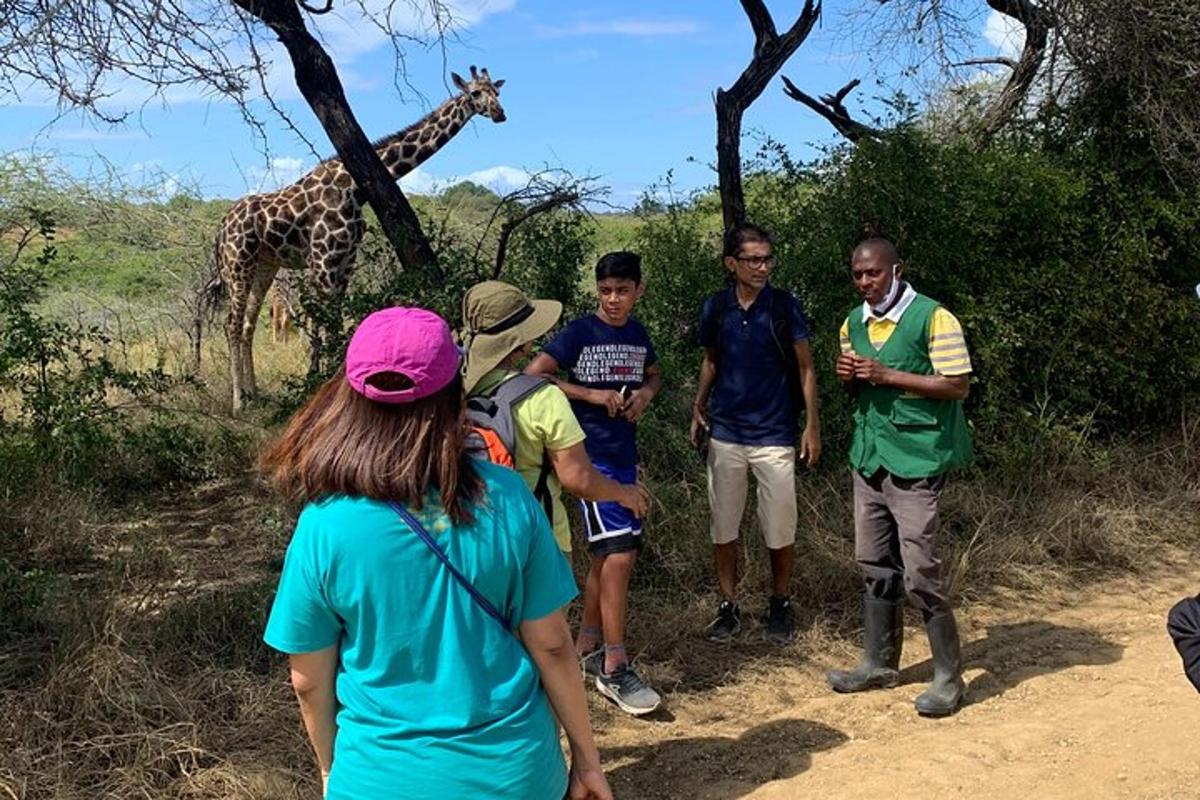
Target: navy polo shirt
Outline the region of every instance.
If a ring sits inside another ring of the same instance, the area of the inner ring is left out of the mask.
[[[787,365],[771,333],[772,303],[784,304],[793,342],[806,341],[809,337],[808,322],[798,302],[788,291],[776,289],[767,284],[749,308],[743,309],[737,301],[735,288],[731,287],[708,297],[701,308],[700,342],[703,347],[717,349],[717,371],[709,402],[708,418],[713,438],[736,444],[794,446],[796,442],[797,414],[787,384]]]

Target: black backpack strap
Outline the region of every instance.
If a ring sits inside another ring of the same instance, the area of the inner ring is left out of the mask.
[[[553,529],[554,519],[553,497],[549,487],[549,477],[552,471],[552,466],[548,453],[543,451],[542,461],[537,482],[533,491],[534,496],[542,505],[547,518]]]

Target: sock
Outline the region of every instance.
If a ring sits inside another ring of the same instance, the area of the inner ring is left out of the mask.
[[[602,629],[598,626],[582,626],[576,641],[576,650],[578,655],[582,657],[592,652],[600,642],[602,635]]]
[[[609,644],[605,643],[605,658],[604,673],[610,675],[616,671],[619,667],[628,664],[628,659],[624,644]]]

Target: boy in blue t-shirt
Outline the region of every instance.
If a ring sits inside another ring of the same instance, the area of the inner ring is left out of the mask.
[[[636,484],[638,459],[634,425],[664,383],[652,343],[643,327],[630,313],[644,291],[639,255],[629,252],[611,252],[599,259],[595,270],[599,307],[596,313],[570,322],[537,356],[525,371],[553,378],[566,395],[586,435],[585,448],[597,471],[624,484]],[[617,503],[581,501],[588,547],[592,561],[585,588],[582,622],[576,646],[588,674],[595,675],[597,689],[628,713],[639,715],[655,711],[662,699],[632,670],[624,643],[628,587],[642,539],[642,522]],[[555,377],[560,369],[568,374],[566,382]]]

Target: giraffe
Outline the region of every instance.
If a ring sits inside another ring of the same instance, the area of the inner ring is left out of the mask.
[[[252,349],[254,332],[264,298],[279,269],[305,269],[309,289],[326,297],[342,294],[354,269],[355,252],[365,229],[361,198],[350,175],[338,158],[329,158],[292,184],[272,193],[250,195],[239,199],[224,217],[213,248],[220,281],[224,286],[229,300],[225,329],[229,347],[233,411],[240,410],[246,397],[257,393]],[[504,80],[493,81],[486,70],[471,66],[469,83],[454,72],[450,75],[459,92],[413,125],[373,143],[376,151],[394,178],[399,179],[433,155],[477,113],[499,124],[507,119],[497,96]],[[319,332],[311,334],[315,360],[320,344]]]
[[[289,276],[286,272],[278,272],[268,293],[269,301],[269,317],[271,324],[271,335],[272,343],[276,344],[280,342],[287,343],[290,337],[291,328],[297,317],[294,310],[296,299]]]

